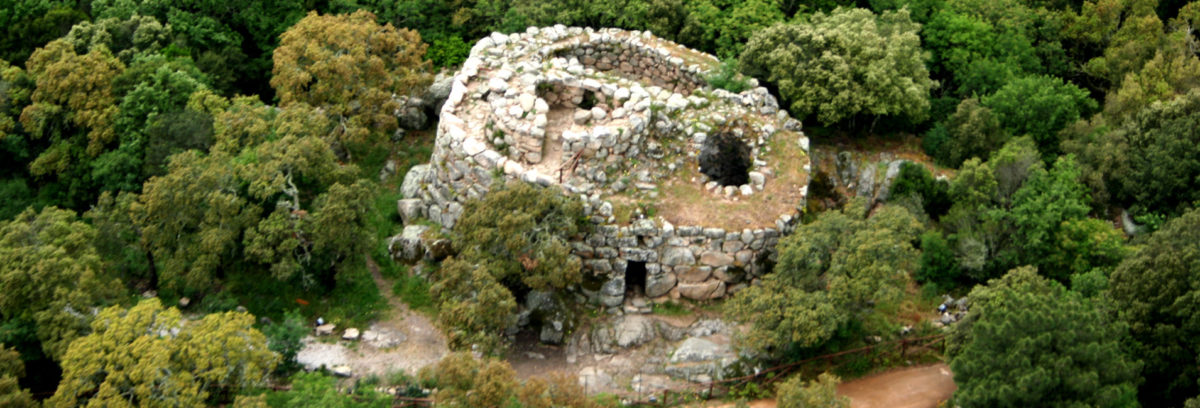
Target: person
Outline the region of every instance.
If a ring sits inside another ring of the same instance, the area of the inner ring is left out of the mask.
[[[316,324],[317,326],[321,326],[325,324],[323,317],[318,317],[317,321],[316,319]]]

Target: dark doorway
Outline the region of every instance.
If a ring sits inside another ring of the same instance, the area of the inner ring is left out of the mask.
[[[627,264],[624,277],[626,289],[626,293],[632,293],[639,296],[644,295],[647,277],[647,274],[645,262],[628,261]]]
[[[700,171],[711,179],[725,186],[736,186],[745,184],[749,181],[748,174],[751,163],[751,156],[750,147],[734,134],[727,131],[709,136],[702,147],[699,159]]]

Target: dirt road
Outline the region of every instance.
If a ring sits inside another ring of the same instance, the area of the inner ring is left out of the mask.
[[[956,389],[949,367],[943,363],[933,365],[900,369],[865,377],[841,384],[838,388],[838,393],[850,397],[852,408],[933,408],[950,397]]]
[[[838,393],[851,398],[851,408],[934,408],[951,396],[956,389],[949,367],[943,364],[932,365],[899,369],[854,380],[839,385]],[[760,400],[749,403],[751,408],[776,408],[775,400]],[[720,408],[733,408],[734,404],[713,405]]]

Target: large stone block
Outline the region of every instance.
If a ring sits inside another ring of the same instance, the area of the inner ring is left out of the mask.
[[[725,282],[718,280],[711,280],[699,283],[680,283],[676,286],[683,297],[696,300],[709,300],[719,298],[724,296],[726,286]]]

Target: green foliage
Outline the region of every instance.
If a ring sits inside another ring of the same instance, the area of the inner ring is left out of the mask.
[[[1011,80],[1033,74],[1065,75],[1071,68],[1060,42],[1064,23],[1057,14],[1034,8],[1019,0],[988,1],[976,0],[947,0],[943,6],[932,15],[922,31],[926,49],[932,53],[931,71],[936,78],[946,78],[946,88],[959,97],[990,94],[1001,88]]]
[[[513,292],[558,290],[581,281],[580,262],[577,257],[571,256],[567,238],[581,233],[587,225],[580,203],[551,188],[544,188],[517,181],[504,185],[498,185],[482,199],[468,202],[462,216],[454,227],[458,256],[444,261],[430,290],[437,308],[439,323],[446,329],[452,348],[464,348],[476,345],[484,352],[497,352],[504,344],[500,334],[515,321],[516,303]]]
[[[91,316],[86,312],[119,295],[119,283],[103,274],[101,259],[94,245],[96,229],[78,220],[73,212],[52,207],[47,207],[38,213],[29,208],[12,220],[0,223],[0,286],[7,288],[0,298],[0,314],[6,320],[20,320],[35,323],[37,338],[46,354],[56,359],[62,358],[72,340],[85,332]]]
[[[408,305],[410,309],[422,311],[433,315],[434,307],[433,299],[430,292],[431,288],[429,281],[422,277],[408,274],[405,270],[397,279],[393,287],[393,294],[397,296]]]
[[[1200,229],[1200,210],[1193,209],[1168,222],[1158,231],[1152,234],[1144,245],[1117,266],[1110,277],[1110,289],[1115,308],[1121,319],[1129,325],[1135,342],[1134,353],[1144,359],[1146,366],[1142,373],[1144,378],[1139,395],[1144,406],[1177,406],[1183,401],[1200,393],[1200,386],[1197,382],[1200,377],[1200,348],[1194,340],[1200,333],[1200,303],[1195,300],[1200,294]]]
[[[434,396],[437,405],[454,408],[497,407],[505,406],[515,396],[518,385],[515,379],[515,373],[509,364],[502,360],[486,358],[481,361],[474,358],[471,354],[464,352],[456,352],[443,357],[436,365],[425,367],[419,373],[422,382],[436,384],[437,392]]]
[[[906,161],[901,166],[899,173],[892,183],[890,197],[899,198],[914,195],[920,198],[925,213],[936,219],[945,213],[949,208],[951,204],[949,200],[949,183],[944,180],[936,180],[925,166]]]
[[[1096,108],[1096,102],[1089,98],[1088,92],[1058,78],[1046,76],[1032,76],[1013,80],[1004,85],[994,94],[983,98],[982,104],[991,109],[999,123],[1011,135],[1030,135],[1037,144],[1044,157],[1052,159],[1059,151],[1059,131]]]
[[[772,274],[762,279],[763,284],[748,287],[726,304],[726,312],[732,318],[750,323],[751,327],[744,340],[750,348],[769,353],[787,353],[792,351],[817,348],[848,328],[851,322],[872,314],[875,309],[885,308],[898,302],[911,272],[917,267],[918,253],[911,243],[922,227],[907,210],[894,206],[884,206],[872,217],[865,220],[861,214],[866,211],[860,206],[848,206],[846,210],[822,212],[814,222],[802,226],[793,234],[781,240],[778,246],[779,260]]]
[[[18,352],[0,344],[0,406],[16,408],[31,408],[37,406],[34,401],[32,395],[28,390],[20,388],[17,380],[25,376],[25,365]]]
[[[78,2],[65,0],[21,0],[6,2],[0,13],[0,41],[0,59],[20,64],[25,61],[35,49],[66,34],[75,23],[87,20],[88,16],[82,10],[76,10]]]
[[[964,407],[989,406],[1089,406],[1136,407],[1138,375],[1140,364],[1126,354],[1121,346],[1128,327],[1108,320],[1088,301],[1058,284],[1039,276],[1034,268],[1026,267],[1012,270],[1002,278],[990,281],[987,286],[978,286],[970,294],[970,311],[967,317],[954,327],[949,351],[956,384],[955,403]]]
[[[1049,276],[1065,282],[1071,274],[1085,272],[1096,267],[1109,267],[1119,261],[1123,253],[1120,235],[1110,224],[1085,221],[1090,208],[1088,191],[1081,181],[1081,171],[1071,156],[1060,157],[1048,172],[1044,167],[1034,144],[1028,137],[1020,137],[1007,144],[985,164],[973,159],[966,162],[951,185],[950,196],[954,204],[942,221],[949,233],[948,238],[957,255],[958,263],[968,277],[980,282],[999,276],[1006,270],[1021,265],[1035,265]]]
[[[395,111],[401,107],[395,96],[409,95],[428,85],[430,79],[427,72],[428,62],[424,60],[426,46],[415,31],[376,24],[376,16],[365,10],[351,14],[334,16],[311,13],[283,34],[279,48],[275,50],[273,75],[270,82],[278,94],[281,108],[299,104],[317,108],[338,125],[330,128],[332,145],[345,157],[366,156],[383,135],[392,133],[398,126]]]
[[[266,400],[270,407],[285,408],[321,407],[340,408],[381,408],[390,407],[392,398],[374,391],[371,387],[361,387],[353,395],[341,392],[337,386],[337,379],[320,372],[302,372],[291,377],[293,387],[287,392],[274,392],[266,395]]]
[[[364,250],[373,246],[366,218],[371,208],[371,182],[355,179],[357,168],[339,163],[328,145],[317,136],[330,125],[307,109],[295,108],[278,111],[242,99],[217,115],[216,143],[207,157],[192,150],[172,157],[167,174],[148,181],[139,200],[130,207],[145,244],[153,254],[163,286],[185,294],[204,294],[212,285],[216,271],[224,268],[265,273],[281,281],[296,279],[302,284],[335,287],[334,275],[344,268],[361,264]]]
[[[914,274],[917,281],[926,284],[932,284],[941,289],[949,288],[955,281],[959,279],[961,274],[955,254],[949,243],[940,232],[930,231],[921,235],[921,248],[920,266]]]
[[[777,395],[778,407],[783,408],[800,408],[813,407],[846,408],[850,407],[850,398],[837,394],[837,385],[841,382],[837,376],[827,373],[821,373],[816,380],[804,381],[801,375],[796,375],[778,385]]]
[[[924,54],[920,49],[919,26],[910,20],[907,11],[889,11],[877,16],[865,9],[838,9],[829,14],[817,12],[804,22],[776,25],[757,32],[747,44],[741,59],[742,72],[774,83],[792,112],[801,118],[814,113],[822,123],[829,124],[859,115],[908,117],[918,121],[926,116],[929,108],[929,92],[935,85],[925,67]]]
[[[305,319],[297,310],[292,310],[285,313],[283,319],[278,322],[272,322],[263,328],[263,332],[267,339],[268,348],[279,355],[283,359],[277,368],[282,375],[298,370],[300,367],[295,357],[304,345],[302,340],[310,331]]]
[[[735,93],[739,93],[749,88],[749,81],[738,72],[738,63],[736,59],[727,59],[721,62],[721,66],[705,79],[712,88],[723,89]]]
[[[433,39],[426,38],[430,43],[425,56],[431,62],[434,67],[443,68],[447,68],[457,66],[466,60],[470,53],[471,45],[466,43],[462,38],[456,35],[452,35],[441,38]]]
[[[197,321],[184,323],[178,309],[163,307],[157,298],[150,298],[129,309],[116,306],[102,310],[91,324],[91,333],[72,342],[62,362],[63,379],[54,395],[46,402],[53,406],[92,406],[169,405],[193,406],[231,401],[240,389],[264,385],[268,374],[278,362],[278,356],[268,350],[265,336],[253,327],[254,317],[250,314],[233,312],[208,315]]]
[[[1003,145],[1010,136],[1001,126],[996,114],[990,108],[983,106],[975,97],[961,100],[953,114],[943,122],[939,123],[925,135],[924,149],[941,164],[953,167],[957,167],[970,158],[987,159],[991,152]]]

